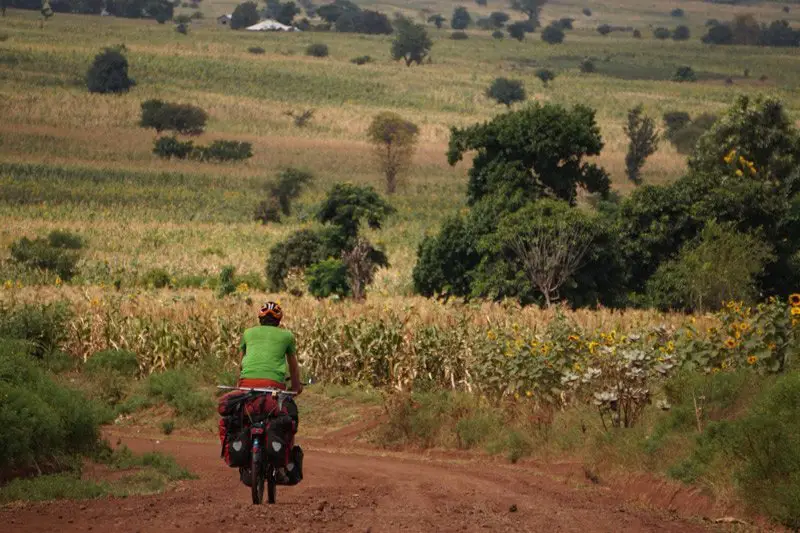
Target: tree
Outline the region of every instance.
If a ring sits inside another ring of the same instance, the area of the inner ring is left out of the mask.
[[[135,81],[128,76],[128,62],[126,58],[123,54],[124,47],[117,47],[115,48],[106,48],[102,52],[95,56],[93,63],[87,73],[87,87],[90,93],[119,93],[128,91],[131,87],[135,85]]]
[[[404,17],[399,17],[395,19],[396,35],[391,48],[391,55],[394,60],[398,60],[403,59],[409,68],[414,62],[421,66],[423,61],[430,53],[433,44],[425,28],[422,24],[418,24]]]
[[[673,17],[679,18],[683,17],[685,13],[683,9],[679,8],[676,8],[671,11],[670,15]]]
[[[290,2],[283,3],[277,2],[278,8],[276,12],[271,16],[276,20],[282,24],[291,25],[294,20],[295,16],[301,13],[301,9],[297,7],[295,3],[290,1]]]
[[[141,105],[141,115],[140,126],[144,128],[153,128],[158,133],[170,130],[186,135],[198,135],[203,133],[208,116],[204,110],[190,104],[178,104],[165,102],[157,99],[146,100]]]
[[[549,44],[559,44],[563,42],[565,35],[564,31],[559,27],[553,24],[551,24],[544,29],[541,34],[541,39]]]
[[[386,15],[381,13],[369,10],[362,11],[348,11],[343,13],[337,20],[335,24],[336,31],[341,32],[372,34],[376,35],[381,34],[391,34],[394,30],[391,23]]]
[[[489,19],[491,20],[492,24],[495,28],[501,28],[507,23],[510,18],[508,14],[504,12],[495,11],[490,14]]]
[[[519,11],[527,15],[528,19],[533,25],[535,27],[539,27],[539,16],[542,8],[546,2],[546,0],[512,0],[511,5],[512,9]]]
[[[355,239],[363,222],[373,229],[380,229],[382,224],[387,217],[395,212],[394,208],[383,199],[372,187],[347,184],[336,184],[329,192],[325,200],[321,205],[317,213],[317,220],[323,224],[330,224],[335,226],[340,235],[348,240]]]
[[[365,296],[366,287],[372,284],[374,279],[374,275],[379,266],[372,258],[375,251],[370,243],[365,239],[358,237],[352,249],[342,252],[342,261],[346,267],[348,285],[352,292],[353,297],[357,300],[363,300]]]
[[[754,15],[750,14],[736,14],[731,24],[731,28],[733,33],[733,40],[735,44],[748,45],[755,45],[759,43],[761,36],[761,26],[756,19]]]
[[[692,68],[688,66],[680,66],[676,71],[673,77],[673,81],[678,82],[693,82],[697,80],[696,74]]]
[[[489,122],[462,129],[452,128],[448,153],[448,164],[455,165],[469,150],[477,152],[469,172],[468,201],[470,206],[490,195],[501,195],[506,203],[517,197],[532,200],[545,196],[559,198],[571,203],[576,202],[578,185],[593,193],[605,194],[609,191],[610,181],[606,171],[592,163],[584,162],[583,157],[599,155],[603,145],[593,110],[580,104],[569,110],[557,105],[537,103],[524,109],[499,115]]]
[[[629,140],[629,145],[625,160],[627,178],[637,185],[641,185],[641,170],[647,158],[655,152],[658,146],[659,136],[656,130],[655,121],[650,117],[643,114],[643,106],[640,104],[628,111],[627,123],[623,129]]]
[[[529,218],[527,209],[519,213],[512,220],[517,220],[524,215],[530,225],[530,230],[517,234],[511,243],[531,284],[541,292],[544,298],[544,307],[549,308],[552,302],[558,300],[559,289],[582,266],[593,239],[592,231],[587,224],[577,224],[566,219],[555,218],[550,214],[544,217],[538,207],[533,204]]]
[[[40,28],[43,28],[44,22],[50,18],[54,15],[54,11],[51,6],[49,0],[43,0],[42,5],[40,11],[41,16],[40,23]]]
[[[285,240],[277,243],[270,250],[266,270],[266,276],[270,290],[277,291],[285,289],[285,280],[290,271],[294,269],[304,269],[314,264],[338,253],[328,242],[324,233],[305,229],[292,234]]]
[[[341,297],[348,297],[351,293],[351,289],[348,283],[348,272],[347,267],[342,260],[334,258],[330,258],[309,266],[306,272],[309,293],[317,298],[327,298],[333,295]]]
[[[375,116],[368,130],[367,135],[370,141],[375,146],[375,152],[386,179],[386,190],[388,194],[392,194],[396,191],[399,174],[410,165],[418,134],[418,127],[414,124],[391,112],[383,112]]]
[[[563,30],[572,30],[575,19],[567,17],[564,17],[552,23],[557,26]]]
[[[541,80],[545,87],[547,87],[549,82],[555,79],[555,74],[552,70],[548,69],[538,69],[535,74],[537,78]]]
[[[258,8],[255,2],[250,1],[237,5],[232,14],[230,25],[231,29],[237,30],[251,26],[255,24],[259,21],[259,17]]]
[[[662,27],[658,27],[653,30],[653,34],[655,38],[661,40],[665,40],[670,38],[672,34],[668,28]]]
[[[331,24],[335,24],[339,17],[348,12],[357,12],[361,9],[355,4],[348,0],[335,0],[333,3],[324,5],[318,8],[316,12],[322,19]]]
[[[309,172],[290,167],[280,172],[276,178],[268,182],[266,186],[267,193],[276,200],[281,213],[288,217],[291,213],[291,202],[298,197],[303,189],[314,180],[314,176]]]
[[[672,39],[678,41],[684,41],[690,39],[690,31],[688,27],[684,25],[678,25],[672,33]]]
[[[451,22],[451,27],[455,30],[463,30],[472,24],[472,18],[468,11],[465,7],[458,7],[454,10]]]
[[[515,22],[507,27],[508,32],[511,37],[521,42],[525,39],[526,34],[528,31],[528,27],[527,23],[523,22]]]
[[[611,26],[607,24],[603,24],[597,27],[598,34],[599,33],[604,36],[608,35],[612,30]]]
[[[430,16],[427,20],[428,23],[433,23],[437,29],[442,29],[443,25],[446,20],[441,14],[435,14]]]
[[[706,35],[701,38],[702,42],[708,44],[718,44],[723,45],[732,44],[734,41],[734,36],[733,31],[729,25],[723,24],[710,25]]]
[[[518,80],[513,80],[501,77],[494,80],[486,93],[487,97],[494,99],[499,103],[506,105],[509,109],[513,103],[526,100],[526,93],[522,82]]]
[[[587,57],[582,60],[580,66],[581,72],[586,73],[593,73],[596,71],[596,67],[594,61],[590,58]]]
[[[437,294],[446,298],[451,296],[468,297],[471,293],[475,270],[481,261],[481,255],[477,249],[477,236],[469,221],[459,215],[445,220],[438,235],[425,237],[419,247],[417,255],[418,259],[412,273],[415,292],[427,297],[431,297]]]

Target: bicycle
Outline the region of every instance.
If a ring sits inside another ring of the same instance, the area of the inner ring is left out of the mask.
[[[252,420],[250,431],[251,440],[250,481],[252,500],[253,504],[258,505],[263,504],[265,484],[267,495],[268,504],[275,504],[278,481],[277,476],[278,470],[284,467],[283,463],[279,465],[274,461],[264,460],[264,445],[267,429],[267,417]],[[278,411],[282,411],[284,400],[296,396],[296,392],[270,388],[247,388],[224,386],[218,386],[219,389],[232,391],[236,390],[247,392],[249,397],[253,399],[261,395],[271,394],[273,398],[277,400]],[[283,451],[275,448],[275,452]]]

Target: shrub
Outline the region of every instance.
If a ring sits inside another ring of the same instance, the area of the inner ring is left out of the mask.
[[[257,3],[250,1],[241,4],[237,5],[232,14],[230,25],[230,29],[237,30],[251,26],[257,23],[260,19]]]
[[[676,8],[671,11],[670,15],[673,17],[679,18],[684,16],[684,10],[680,8]]]
[[[446,20],[446,18],[440,14],[435,14],[430,16],[427,20],[428,23],[433,23],[437,29],[441,29],[443,25]]]
[[[555,79],[556,75],[552,70],[548,69],[538,69],[535,74],[537,78],[541,80],[543,84],[547,87],[549,82]]]
[[[62,302],[45,304],[25,304],[14,306],[7,306],[0,304],[0,338],[23,340],[28,353],[40,359],[56,351],[65,337],[68,319],[72,316],[68,305]]]
[[[458,7],[454,10],[451,21],[451,25],[452,29],[457,30],[464,30],[472,24],[472,18],[468,11],[465,7]]]
[[[592,16],[592,10],[589,8],[584,8],[582,11],[582,12],[585,16],[590,17]]]
[[[200,135],[204,130],[208,117],[207,113],[202,109],[194,105],[170,103],[155,99],[145,101],[141,105],[141,115],[140,126],[146,128],[153,128],[158,133],[168,130],[187,135]]]
[[[247,159],[253,156],[251,143],[247,142],[220,140],[216,140],[206,147],[197,147],[191,152],[190,156],[194,159],[202,161],[213,161],[218,162],[239,161]]]
[[[489,18],[491,22],[493,27],[497,28],[501,28],[507,23],[510,18],[508,14],[504,12],[495,11],[490,14]]]
[[[640,30],[638,29],[634,29],[632,33],[632,36],[637,39],[643,38]]]
[[[281,210],[277,198],[272,197],[270,198],[259,202],[256,206],[254,212],[254,220],[258,221],[265,225],[269,223],[279,223],[281,220]]]
[[[492,36],[494,39],[501,40],[503,39],[505,35],[503,32],[499,30],[495,30],[492,34]]]
[[[327,298],[333,295],[341,297],[349,296],[351,293],[347,278],[347,267],[340,259],[328,259],[312,265],[306,270],[306,277],[308,284],[308,290],[310,294],[318,298]]]
[[[586,73],[593,73],[597,70],[594,61],[590,58],[586,58],[581,61],[580,68],[581,72]]]
[[[270,195],[270,201],[261,203],[266,203],[268,208],[271,209],[273,202],[279,210],[278,219],[281,213],[286,216],[291,214],[291,202],[298,197],[300,193],[307,185],[313,181],[314,177],[310,172],[290,167],[280,172],[276,178],[268,182],[266,186],[267,193]]]
[[[135,85],[135,81],[129,77],[128,72],[129,65],[127,60],[123,53],[124,47],[107,48],[97,55],[87,73],[87,87],[90,93],[119,93],[128,91],[131,87]]]
[[[494,28],[495,26],[491,19],[487,18],[479,18],[476,23],[476,27],[483,30],[490,30]]]
[[[462,31],[451,32],[450,38],[453,40],[466,40],[469,38],[468,34]]]
[[[542,31],[541,35],[541,39],[549,44],[559,44],[563,42],[565,34],[563,30],[555,24],[551,24]]]
[[[171,276],[164,268],[154,268],[147,271],[142,279],[142,283],[146,286],[150,288],[160,289],[169,287],[171,283]]]
[[[673,77],[673,81],[680,82],[693,82],[697,80],[696,74],[692,68],[688,66],[680,66],[676,71]]]
[[[354,58],[349,61],[352,63],[358,65],[363,65],[372,62],[372,58],[370,56],[366,55],[364,56],[359,56]]]
[[[709,26],[708,32],[701,39],[703,43],[710,44],[718,44],[723,45],[732,44],[734,41],[734,36],[733,31],[729,25],[717,23]]]
[[[329,56],[329,47],[325,44],[320,43],[316,43],[308,46],[306,50],[306,55],[320,58]]]
[[[526,95],[525,90],[522,82],[518,80],[513,80],[505,78],[496,78],[486,92],[486,96],[493,99],[499,103],[505,105],[510,108],[512,104],[526,100]]]
[[[249,47],[248,50],[249,53],[257,55],[265,54],[266,50],[262,47]]]
[[[597,31],[603,36],[607,35],[612,32],[612,30],[611,26],[607,24],[605,24],[598,26]]]
[[[717,118],[715,115],[707,114],[703,113],[685,125],[677,129],[672,132],[668,131],[668,138],[675,147],[679,153],[686,154],[692,153],[700,137],[712,127]]]
[[[217,296],[220,298],[233,294],[236,290],[235,267],[231,265],[226,265],[220,270],[219,279],[217,290]]]
[[[193,421],[201,421],[210,417],[214,412],[214,402],[210,397],[198,391],[196,386],[197,378],[194,374],[183,370],[168,370],[161,373],[151,374],[148,378],[146,384],[147,394],[153,398],[161,399],[174,408],[177,414]]]
[[[668,28],[662,27],[658,27],[653,30],[653,34],[656,39],[664,40],[669,39],[672,34]]]
[[[315,111],[314,109],[306,109],[298,113],[291,110],[284,113],[286,115],[292,118],[295,126],[299,128],[302,128],[309,124],[314,115]]]
[[[672,39],[678,41],[684,41],[690,39],[690,31],[688,27],[684,25],[678,25],[672,33]]]
[[[46,238],[37,238],[32,240],[24,237],[13,243],[10,247],[11,261],[31,269],[37,269],[54,273],[65,281],[72,279],[77,272],[77,265],[80,259],[80,248],[73,248],[77,245],[82,246],[80,237],[63,232],[53,232]]]
[[[566,17],[564,17],[553,23],[553,24],[557,26],[563,30],[573,30],[573,24],[575,19]]]
[[[524,22],[515,22],[508,26],[507,28],[509,36],[519,41],[523,41],[525,39],[525,35],[529,32],[528,28],[528,24]]]
[[[187,159],[194,149],[194,145],[192,141],[179,141],[176,136],[164,136],[154,140],[153,153],[159,157],[166,159],[176,158],[177,159]]]
[[[124,376],[133,377],[139,372],[139,365],[137,357],[135,353],[125,350],[104,350],[106,351],[97,352],[87,359],[84,367],[87,372],[96,373],[105,370],[116,372]]]
[[[687,112],[677,111],[665,112],[663,116],[663,121],[666,128],[665,137],[670,140],[672,140],[673,136],[680,130],[687,126],[691,123],[691,117]]]
[[[172,434],[175,428],[175,424],[174,420],[166,420],[168,421],[163,421],[161,425],[162,432],[164,435],[168,435]]]
[[[189,25],[185,23],[178,23],[180,24],[176,24],[175,29],[176,32],[183,35],[188,35],[189,29]]]

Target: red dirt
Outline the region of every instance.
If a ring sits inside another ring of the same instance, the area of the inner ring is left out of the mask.
[[[530,465],[514,466],[473,460],[433,459],[417,455],[389,453],[357,447],[348,452],[331,447],[318,447],[321,442],[306,440],[305,480],[298,487],[278,487],[278,504],[257,507],[249,504],[249,489],[239,483],[236,470],[227,468],[219,458],[218,444],[213,441],[194,442],[152,439],[115,432],[112,440],[118,438],[136,452],[158,450],[176,455],[178,461],[200,476],[198,480],[181,482],[166,494],[85,501],[64,501],[20,504],[0,509],[0,530],[23,533],[56,530],[60,533],[94,531],[135,532],[190,531],[202,532],[271,530],[293,532],[351,531],[364,532],[494,531],[601,532],[640,531],[679,532],[707,531],[707,526],[699,519],[689,519],[638,503],[625,503],[615,491],[593,485],[572,475],[556,475]]]

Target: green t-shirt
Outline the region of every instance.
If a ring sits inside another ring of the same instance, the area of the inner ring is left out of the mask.
[[[272,326],[258,326],[246,330],[241,341],[241,349],[245,354],[242,363],[241,378],[262,379],[268,379],[282,383],[286,380],[287,368],[286,356],[296,354],[296,347],[294,335],[288,330]]]

